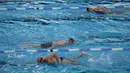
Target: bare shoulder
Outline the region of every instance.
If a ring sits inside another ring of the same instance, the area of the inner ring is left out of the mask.
[[[66,42],[63,40],[59,41],[57,42]]]
[[[62,41],[55,42],[52,44],[61,44],[66,42],[62,40]]]

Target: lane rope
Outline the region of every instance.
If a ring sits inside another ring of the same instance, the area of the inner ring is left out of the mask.
[[[26,53],[29,52],[27,53],[31,52],[29,53],[40,52],[67,52],[80,51],[130,51],[130,48],[82,48],[80,49],[47,49],[33,50],[0,50],[0,53]]]
[[[69,9],[85,9],[89,6],[78,6],[80,7],[76,6],[71,6],[73,7],[8,7],[6,8],[2,7],[1,6],[0,11],[9,10],[43,10],[50,11],[48,10],[52,11],[50,10],[56,10]],[[103,6],[103,7],[110,8],[130,8],[130,5],[122,5],[118,6],[111,5],[107,6]]]

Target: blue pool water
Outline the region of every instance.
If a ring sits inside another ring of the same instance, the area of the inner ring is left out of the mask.
[[[53,1],[48,1],[50,2],[44,1],[48,3],[44,5],[36,3],[35,1],[31,3],[25,3],[21,2],[21,3],[16,2],[15,4],[11,2],[6,3],[2,3],[0,4],[0,8],[13,8],[20,7],[18,8],[37,7],[63,7],[63,9],[55,10],[51,10],[47,9],[43,10],[0,10],[0,50],[21,50],[38,49],[27,46],[25,47],[18,47],[18,45],[23,43],[24,42],[29,42],[37,44],[41,43],[50,42],[54,42],[62,40],[66,40],[70,37],[74,38],[78,43],[72,45],[59,47],[55,48],[56,49],[64,49],[85,48],[129,48],[130,46],[130,14],[129,9],[125,8],[109,8],[110,10],[117,11],[123,10],[126,12],[122,14],[99,14],[86,12],[84,8],[80,9],[67,9],[67,7],[86,7],[92,4],[92,3],[86,3],[82,0],[80,3],[80,0],[75,0],[71,2],[66,2],[67,0],[65,2],[61,2]],[[130,52],[128,51],[87,51],[93,56],[84,56],[79,60],[77,61],[86,66],[78,66],[66,64],[52,66],[52,65],[41,64],[37,64],[36,62],[36,58],[39,56],[45,57],[53,53],[44,52],[28,53],[0,53],[0,61],[5,61],[8,63],[15,64],[19,64],[29,62],[35,62],[36,64],[30,64],[27,66],[11,66],[8,64],[4,65],[0,64],[0,73],[130,73]],[[76,52],[56,52],[57,55],[62,56],[68,58],[72,58],[80,54],[79,50]],[[94,4],[94,6],[101,5],[106,6],[106,7],[111,5],[118,6],[125,5],[130,5],[130,3],[112,3],[109,1],[103,4]],[[111,4],[109,5],[110,2]]]

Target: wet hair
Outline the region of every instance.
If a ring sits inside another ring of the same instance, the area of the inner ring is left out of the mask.
[[[89,11],[89,7],[85,10]]]
[[[42,57],[38,57],[37,60],[37,62],[40,62],[44,59]]]
[[[69,38],[69,42],[70,41],[73,43],[75,40],[73,38]]]

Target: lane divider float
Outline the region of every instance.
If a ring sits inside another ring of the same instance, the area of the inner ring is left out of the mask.
[[[130,51],[130,48],[85,48],[81,49],[83,48],[79,49],[78,48],[76,49],[47,49],[33,50],[0,50],[0,53],[28,53],[41,52],[67,52],[80,51]]]

